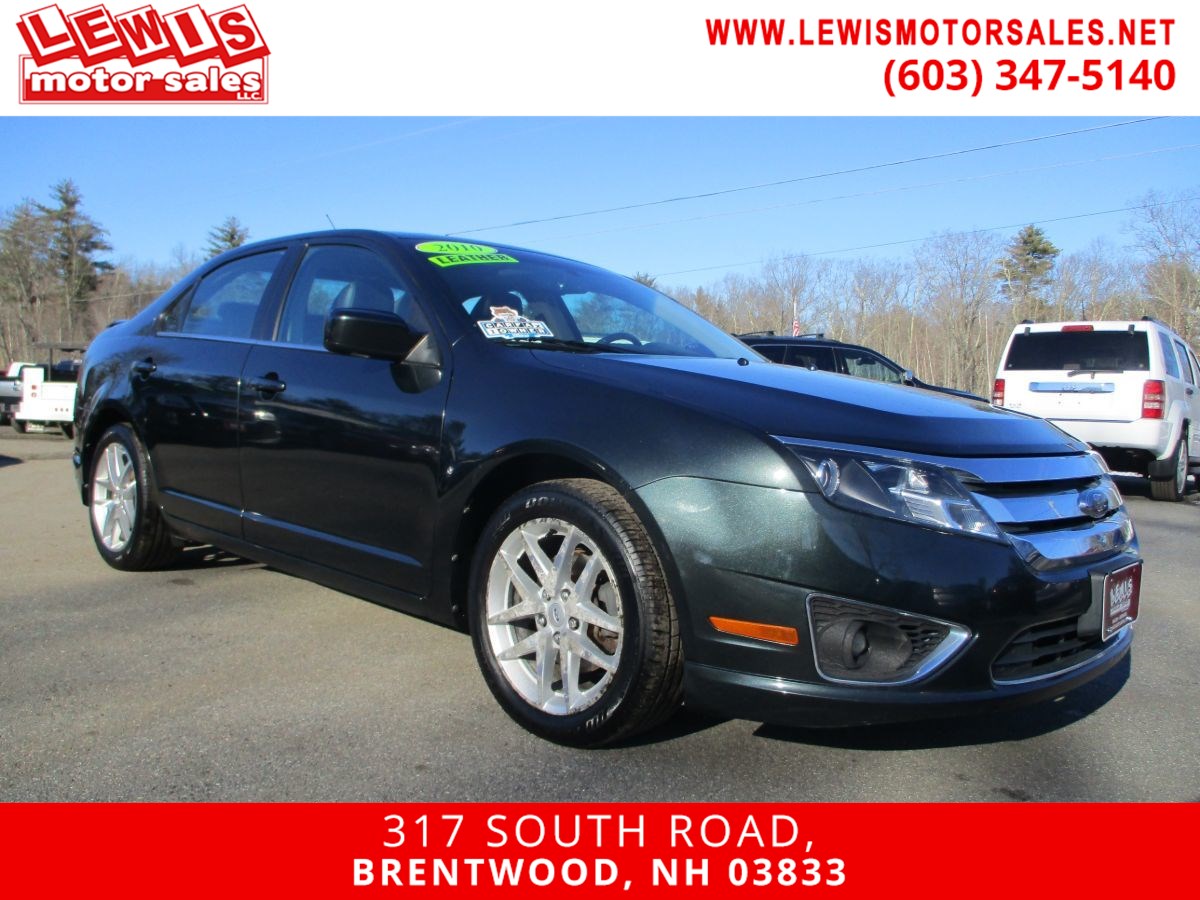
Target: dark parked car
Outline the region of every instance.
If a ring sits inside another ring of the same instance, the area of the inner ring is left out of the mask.
[[[960,390],[931,384],[918,379],[912,371],[904,368],[879,352],[866,347],[830,339],[819,333],[780,337],[773,332],[755,332],[736,336],[771,361],[810,369],[851,375],[896,384],[902,384],[985,402],[985,398]]]
[[[1119,494],[1094,453],[1041,420],[924,391],[765,363],[733,338],[646,285],[587,265],[530,251],[422,236],[345,231],[289,237],[242,247],[205,264],[137,316],[98,335],[80,378],[75,463],[99,553],[113,566],[131,571],[170,564],[184,543],[208,543],[402,610],[470,630],[483,676],[505,710],[526,728],[559,742],[593,746],[627,737],[668,717],[681,701],[733,716],[805,725],[849,724],[970,711],[1058,696],[1110,669],[1130,648],[1141,570],[1134,531]]]

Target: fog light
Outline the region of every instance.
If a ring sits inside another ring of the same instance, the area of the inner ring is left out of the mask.
[[[926,677],[946,663],[968,641],[970,634],[966,628],[955,624],[860,602],[812,594],[808,602],[811,634],[817,668],[822,677],[834,681],[882,684],[906,683]]]
[[[837,668],[848,670],[858,669],[862,667],[870,650],[870,644],[867,634],[867,623],[857,619],[841,618],[831,623],[820,632],[817,639],[819,657],[830,662]]]

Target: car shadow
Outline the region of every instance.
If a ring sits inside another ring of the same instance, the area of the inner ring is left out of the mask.
[[[188,547],[181,551],[179,559],[171,565],[171,570],[193,570],[227,568],[262,565],[209,545]]]
[[[1058,699],[1020,708],[971,716],[837,729],[806,729],[763,724],[754,732],[756,736],[767,739],[849,750],[900,751],[955,747],[1017,741],[1044,735],[1080,721],[1100,709],[1120,691],[1131,673],[1131,653],[1103,676]]]
[[[617,742],[600,749],[623,749],[664,743],[686,737],[725,723],[728,719],[687,707],[683,707],[665,722],[649,731],[634,736],[626,740]]]
[[[21,464],[24,460],[0,454],[0,468]]]
[[[1147,499],[1151,498],[1150,487],[1150,479],[1133,475],[1119,475],[1113,474],[1113,480],[1117,485],[1123,497],[1138,497]]]

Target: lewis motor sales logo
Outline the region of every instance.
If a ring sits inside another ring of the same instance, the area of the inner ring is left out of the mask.
[[[149,5],[114,15],[102,4],[67,14],[55,4],[21,15],[16,25],[30,53],[20,55],[20,102],[29,103],[267,103],[267,64],[270,50],[246,4],[210,14],[197,5],[162,14]]]

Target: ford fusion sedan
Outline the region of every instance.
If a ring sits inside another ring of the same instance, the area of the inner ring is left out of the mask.
[[[74,462],[98,551],[116,569],[139,570],[170,565],[185,544],[210,544],[368,599],[469,631],[483,676],[501,706],[525,728],[554,741],[590,747],[627,738],[668,718],[681,702],[729,716],[809,726],[845,725],[977,711],[1058,696],[1104,673],[1128,652],[1139,603],[1141,567],[1133,525],[1100,458],[1046,422],[963,399],[767,362],[743,344],[650,287],[592,266],[533,251],[409,234],[337,231],[281,238],[240,248],[203,265],[138,315],[101,333],[90,347],[79,382]]]

